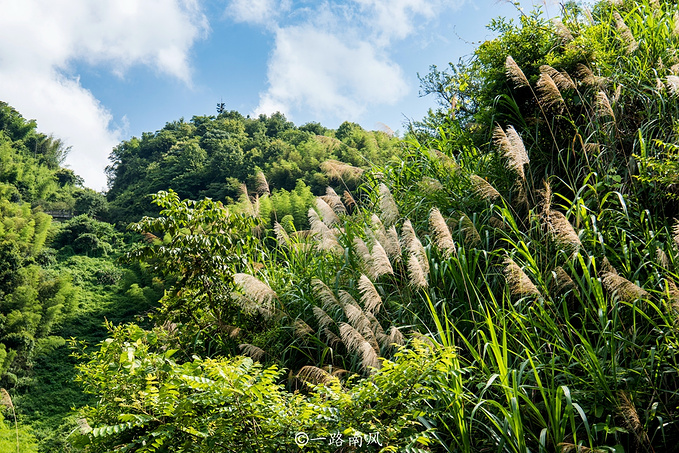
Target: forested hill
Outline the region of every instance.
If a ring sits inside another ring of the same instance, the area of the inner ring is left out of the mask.
[[[345,122],[336,130],[327,129],[316,122],[297,127],[278,112],[270,116],[261,115],[257,118],[245,117],[236,111],[225,111],[216,116],[194,116],[188,123],[182,119],[169,123],[161,130],[154,133],[146,133],[123,142],[113,150],[108,171],[110,189],[107,195],[111,206],[111,221],[136,221],[143,215],[156,213],[148,195],[158,191],[172,189],[183,198],[200,199],[207,197],[229,203],[240,198],[244,182],[254,192],[261,187],[256,178],[258,173],[263,171],[270,190],[283,189],[291,191],[302,181],[316,195],[324,193],[327,186],[339,181],[329,178],[338,171],[337,167],[321,169],[321,164],[330,165],[339,162],[358,168],[369,168],[371,164],[383,163],[399,153],[398,139],[385,132],[366,131],[357,124]],[[352,191],[358,181],[344,174],[343,183]]]

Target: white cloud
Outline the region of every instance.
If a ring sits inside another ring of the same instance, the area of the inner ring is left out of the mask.
[[[135,64],[148,65],[188,83],[192,80],[188,52],[195,41],[208,32],[207,20],[200,10],[197,0],[28,0],[17,1],[0,0],[0,87],[0,98],[19,110],[26,117],[35,118],[41,131],[54,134],[73,147],[67,161],[76,172],[84,177],[87,185],[97,189],[104,187],[106,182],[103,170],[112,147],[120,140],[119,132],[113,129],[111,114],[76,80],[63,75],[75,61],[106,65],[122,76],[126,69]]]
[[[274,25],[274,21],[281,13],[289,10],[291,6],[290,0],[231,0],[226,11],[226,15],[239,22],[244,22],[263,25],[267,26]]]
[[[268,89],[261,94],[257,113],[272,113],[277,110],[293,116],[295,111],[310,111],[322,116],[357,121],[369,106],[396,104],[412,90],[404,78],[402,69],[390,56],[394,42],[410,36],[417,31],[416,23],[422,26],[434,18],[441,9],[458,7],[465,1],[421,0],[351,0],[319,3],[314,7],[300,8],[289,15],[298,21],[294,24],[283,24],[269,28],[275,32],[275,46],[268,67]],[[268,12],[275,0],[258,0],[257,4]],[[245,0],[234,0],[232,4],[241,3]],[[251,19],[252,23],[262,23]]]
[[[291,107],[310,110],[317,114],[332,112],[338,117],[353,118],[359,117],[368,104],[391,104],[409,92],[402,76],[401,69],[368,43],[359,41],[347,43],[334,34],[317,29],[310,25],[279,29],[276,35],[276,45],[269,68],[270,89],[262,95],[258,113],[271,113],[276,110],[288,112]]]

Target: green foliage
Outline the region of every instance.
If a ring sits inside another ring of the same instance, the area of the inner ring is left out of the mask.
[[[385,362],[381,370],[365,380],[352,380],[344,386],[328,375],[325,384],[311,385],[307,394],[286,392],[279,383],[282,373],[274,366],[265,368],[248,358],[204,359],[194,358],[191,362],[177,363],[173,358],[175,350],[167,348],[167,330],[145,331],[134,325],[113,329],[111,338],[102,343],[98,351],[87,355],[89,361],[80,366],[80,378],[87,391],[102,396],[97,407],[85,407],[82,412],[90,425],[82,432],[87,451],[110,451],[113,447],[146,451],[163,451],[206,452],[221,449],[232,451],[297,451],[296,439],[303,433],[311,439],[305,448],[311,451],[339,451],[351,439],[374,434],[382,448],[375,442],[365,446],[364,451],[412,451],[416,448],[424,449],[432,440],[430,433],[419,420],[424,406],[437,397],[431,384],[455,357],[450,351],[435,352],[421,344],[400,352],[394,362]],[[343,442],[334,447],[328,442],[333,434]]]
[[[86,214],[82,214],[65,221],[54,234],[52,242],[52,246],[58,249],[63,249],[67,246],[73,253],[80,254],[85,254],[89,256],[99,256],[106,255],[112,252],[119,240],[118,235],[113,226],[109,223],[98,221]]]
[[[327,160],[338,160],[354,166],[366,168],[372,163],[382,163],[398,153],[397,140],[382,132],[368,132],[356,125],[342,128],[341,139],[332,137],[333,132],[315,124],[305,125],[298,129],[280,113],[268,117],[263,115],[255,119],[245,118],[237,112],[223,112],[216,117],[209,116],[193,117],[189,123],[182,120],[168,124],[155,134],[148,133],[120,144],[111,155],[112,164],[108,168],[110,189],[107,196],[112,205],[111,217],[115,221],[137,221],[144,214],[157,214],[149,205],[151,193],[171,189],[177,192],[182,198],[197,199],[205,197],[230,203],[239,198],[242,183],[247,183],[253,193],[262,193],[255,177],[258,171],[263,171],[268,184],[266,191],[284,190],[294,191],[300,179],[315,193],[324,191],[329,179],[319,166]],[[357,181],[351,181],[353,189]]]

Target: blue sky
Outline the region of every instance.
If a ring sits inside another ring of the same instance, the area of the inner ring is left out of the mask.
[[[11,104],[27,118],[37,119],[40,131],[60,137],[73,147],[66,163],[85,179],[86,185],[97,190],[106,189],[104,170],[111,148],[123,140],[162,128],[166,122],[198,115],[212,115],[221,99],[228,108],[252,115],[281,111],[298,125],[314,120],[334,129],[346,119],[369,129],[389,128],[401,132],[405,118],[421,119],[435,102],[433,98],[419,98],[417,73],[426,74],[432,63],[442,67],[472,52],[477,42],[494,37],[485,27],[496,16],[517,17],[519,11],[508,2],[447,0],[195,0],[0,0],[0,99]],[[558,7],[549,2],[543,6],[550,17],[558,14]],[[528,11],[537,1],[522,1],[520,5]]]

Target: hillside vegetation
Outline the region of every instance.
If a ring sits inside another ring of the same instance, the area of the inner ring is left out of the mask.
[[[9,365],[2,378],[15,398],[0,425],[0,442],[7,442],[14,409],[20,417],[19,443],[25,451],[254,452],[303,451],[523,452],[645,452],[674,450],[679,440],[679,273],[678,175],[679,161],[679,6],[676,2],[628,1],[598,2],[590,9],[575,3],[564,4],[560,20],[548,20],[537,10],[514,22],[498,19],[489,26],[499,37],[481,44],[469,59],[421,76],[423,92],[436,97],[439,107],[411,125],[401,140],[347,123],[334,132],[314,123],[296,128],[279,115],[250,119],[233,112],[170,123],[161,131],[121,143],[112,155],[109,219],[128,226],[124,233],[84,214],[43,235],[44,215],[8,198],[9,212],[34,228],[25,230],[6,222],[21,272],[35,272],[52,291],[33,288],[0,300],[38,321],[17,324],[23,336],[46,344],[30,354],[9,332],[2,340]],[[45,382],[18,384],[32,376],[27,360],[60,347],[56,331],[72,332],[70,364],[81,387],[77,415],[61,411],[49,425],[41,421],[38,396],[48,388]],[[100,325],[107,307],[128,310],[102,327],[79,330],[69,312]],[[82,292],[110,302],[101,309],[69,303],[68,294]],[[35,261],[46,243],[53,248],[51,261]],[[48,324],[51,306],[60,317]]]

